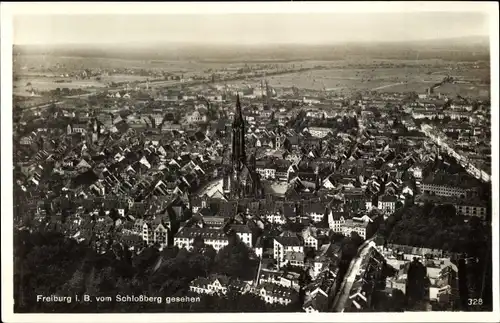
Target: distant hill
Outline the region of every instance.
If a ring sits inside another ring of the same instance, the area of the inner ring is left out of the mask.
[[[58,56],[90,57],[151,60],[158,59],[181,60],[207,60],[211,59],[224,60],[257,60],[261,59],[278,60],[335,60],[355,56],[371,58],[402,59],[414,59],[418,52],[419,59],[434,58],[440,58],[448,60],[489,60],[489,39],[485,37],[463,37],[461,38],[428,40],[401,42],[373,42],[306,45],[297,44],[255,45],[238,45],[173,43],[153,44],[140,43],[118,44],[79,44],[39,45],[15,45],[13,49],[15,55],[38,55],[42,54]]]
[[[439,39],[425,40],[406,42],[402,44],[417,46],[424,46],[425,48],[446,49],[452,49],[455,47],[461,48],[461,49],[469,47],[472,49],[477,48],[489,51],[489,45],[490,41],[488,36],[467,36],[465,37],[451,38]]]

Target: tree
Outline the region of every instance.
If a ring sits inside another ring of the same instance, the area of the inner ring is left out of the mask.
[[[51,103],[47,110],[49,114],[53,116],[57,111],[56,105],[53,103]]]
[[[132,260],[133,266],[139,270],[139,272],[145,273],[153,264],[155,264],[158,259],[159,255],[159,250],[153,247],[147,247],[147,248],[143,250],[140,254],[136,255]]]
[[[217,252],[214,248],[214,247],[210,245],[206,245],[204,250],[203,255],[204,255],[209,258],[212,263],[214,261],[216,256],[217,256]]]
[[[115,221],[120,218],[120,216],[116,208],[112,208],[110,211],[109,216],[113,221]]]
[[[369,107],[371,108],[367,109],[373,113],[375,118],[380,118],[381,116],[381,114],[379,110],[375,107]]]
[[[445,205],[441,205],[435,206],[432,210],[429,215],[431,217],[438,217],[442,218],[445,222],[449,223],[456,215],[456,210],[454,206],[449,204]]]
[[[37,299],[36,295],[47,295],[54,294],[59,291],[62,286],[73,277],[74,270],[79,267],[83,258],[85,251],[85,247],[76,243],[76,241],[65,238],[62,234],[53,232],[26,233],[14,232],[14,283],[18,288],[16,293],[19,297],[20,302],[15,302],[16,309],[22,312],[35,311],[45,304],[36,301]],[[77,274],[74,280],[74,284],[77,284],[79,278]]]
[[[410,102],[414,102],[414,101],[418,100],[418,94],[416,92],[412,91],[412,92],[407,93],[405,97],[406,100]]]
[[[165,248],[161,251],[161,255],[163,259],[168,259],[175,258],[177,255],[180,249],[176,246],[172,246]]]
[[[352,243],[356,248],[360,247],[364,240],[359,234],[355,232],[351,232],[350,239],[350,240]]]
[[[80,294],[84,292],[85,290],[85,274],[82,269],[77,269],[74,273],[70,280],[64,285],[62,289],[63,291],[67,291],[70,293],[76,294]]]
[[[205,246],[204,239],[200,236],[196,236],[193,240],[193,251],[196,252],[200,252]]]
[[[359,92],[355,92],[351,97],[352,100],[358,100],[356,101],[362,100],[362,94]]]
[[[251,254],[249,249],[242,241],[237,241],[228,245],[220,249],[215,259],[215,271],[220,274],[223,274],[232,277],[242,277],[246,276],[249,266],[251,266],[250,255]]]
[[[430,214],[431,210],[434,208],[434,204],[433,204],[429,202],[425,202],[425,203],[423,207],[423,213],[426,214]]]
[[[231,312],[252,312],[267,311],[267,306],[265,302],[259,297],[253,294],[242,294],[230,288],[227,294],[220,304],[222,308],[219,309]]]

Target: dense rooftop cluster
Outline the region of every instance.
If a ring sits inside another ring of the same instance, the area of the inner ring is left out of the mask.
[[[404,280],[401,275],[385,284],[382,247],[370,245],[368,253],[356,258],[357,248],[384,235],[391,243],[390,233],[397,214],[410,205],[452,204],[456,217],[489,219],[488,197],[483,185],[489,181],[488,154],[488,110],[484,102],[453,101],[430,93],[411,98],[404,94],[368,92],[351,96],[298,95],[296,89],[275,89],[266,84],[266,91],[260,86],[241,88],[220,86],[163,90],[133,88],[96,94],[85,98],[69,98],[42,106],[15,111],[14,189],[16,227],[21,229],[58,231],[104,254],[117,247],[139,255],[148,248],[163,250],[174,247],[190,251],[207,248],[223,255],[237,243],[243,243],[251,260],[245,273],[238,277],[223,274],[199,276],[190,282],[189,291],[195,294],[226,295],[233,289],[242,294],[249,293],[269,304],[294,305],[308,312],[342,309],[358,311],[373,307],[371,295],[384,289],[388,296]],[[343,283],[351,260],[359,262],[352,287]],[[444,298],[436,294],[429,299],[438,303]],[[457,269],[448,263],[440,269]],[[476,155],[466,148],[475,145]]]

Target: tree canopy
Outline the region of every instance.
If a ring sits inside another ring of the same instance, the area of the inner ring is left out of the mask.
[[[215,258],[215,264],[214,271],[217,273],[229,276],[248,280],[249,272],[255,264],[251,259],[251,250],[244,243],[239,240],[230,243],[226,246],[220,249]]]
[[[286,306],[267,304],[257,296],[250,294],[242,294],[230,290],[226,297],[193,294],[189,290],[190,282],[199,277],[208,277],[212,274],[226,275],[233,279],[251,280],[255,278],[257,262],[253,258],[251,251],[245,244],[237,240],[217,252],[211,246],[201,245],[195,250],[189,251],[185,249],[167,248],[160,251],[154,246],[147,247],[137,254],[131,256],[127,246],[113,245],[112,251],[102,254],[98,253],[86,243],[79,243],[58,233],[48,232],[31,233],[27,231],[14,231],[14,284],[15,312],[23,313],[36,312],[84,313],[101,311],[130,313],[145,312],[254,312],[277,311],[300,311],[300,304],[293,304]],[[167,297],[200,296],[200,302],[189,303],[163,302],[136,303],[119,302],[115,299],[116,295],[145,295],[153,297],[161,297],[164,301]],[[37,302],[37,295],[73,296],[72,303],[50,302]],[[75,302],[74,295],[110,296],[112,301],[100,302]]]
[[[427,204],[422,207],[417,206],[405,207],[402,211],[387,219],[386,226],[394,226],[389,239],[390,243],[438,249],[454,252],[467,252],[474,254],[473,250],[485,247],[485,238],[488,230],[486,226],[476,219],[472,218],[469,222],[464,222],[464,218],[456,214],[455,208],[451,205],[437,205]]]

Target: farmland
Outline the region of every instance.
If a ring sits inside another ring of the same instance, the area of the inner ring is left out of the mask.
[[[412,92],[423,93],[431,86],[441,81],[448,75],[458,79],[463,79],[468,81],[462,84],[446,84],[435,91],[445,94],[453,94],[461,93],[466,95],[471,94],[477,95],[480,90],[489,90],[489,85],[483,83],[482,79],[490,74],[488,70],[475,70],[471,71],[463,70],[440,70],[432,72],[432,68],[425,68],[416,66],[401,68],[386,68],[382,67],[376,68],[333,68],[273,76],[267,77],[268,83],[277,88],[287,88],[294,87],[311,90],[346,91],[358,90],[362,91],[367,90],[383,92]],[[252,84],[260,81],[256,79],[245,81]],[[234,83],[243,83],[239,81]]]
[[[423,93],[431,86],[442,81],[447,75],[464,82],[457,84],[445,84],[436,91],[445,94],[452,95],[459,93],[466,95],[488,95],[489,86],[484,81],[489,78],[489,66],[473,68],[460,62],[454,62],[437,59],[399,59],[387,60],[354,55],[347,58],[327,61],[317,60],[291,60],[284,62],[253,62],[234,59],[229,61],[209,59],[201,60],[175,60],[171,59],[139,60],[112,58],[55,56],[47,55],[17,55],[14,60],[15,79],[14,84],[14,93],[20,95],[30,95],[32,90],[45,91],[61,88],[92,90],[108,87],[112,82],[117,83],[125,82],[129,83],[151,81],[153,86],[175,86],[179,81],[163,79],[162,73],[169,73],[186,78],[195,76],[209,78],[212,73],[221,73],[236,77],[238,69],[250,67],[261,71],[254,74],[267,74],[266,78],[270,85],[276,88],[287,88],[296,87],[301,89],[321,91],[325,90],[339,93],[357,91],[400,92],[411,92]],[[109,72],[100,74],[98,78],[94,77],[83,80],[72,77],[61,78],[61,74],[85,70],[83,69],[105,70]],[[262,76],[232,81],[220,81],[220,84],[260,84]],[[270,73],[285,69],[313,68],[320,65],[322,69],[271,75]],[[55,82],[58,79],[72,82]]]
[[[14,67],[20,68],[23,67],[50,68],[57,64],[67,70],[68,72],[80,69],[88,68],[89,69],[117,69],[121,68],[136,69],[146,69],[153,68],[173,72],[185,69],[185,70],[196,69],[196,67],[188,61],[183,62],[175,61],[161,61],[157,62],[142,60],[129,60],[114,58],[80,57],[51,56],[49,55],[19,55],[15,57],[14,63]]]
[[[32,90],[35,90],[40,92],[53,90],[57,88],[82,89],[91,88],[101,88],[106,86],[105,83],[94,80],[71,80],[71,82],[57,83],[53,81],[60,79],[59,78],[37,77],[19,77],[19,79],[13,82],[14,87],[12,92],[16,95],[20,95],[23,96],[30,95]]]
[[[17,55],[14,60],[14,70],[21,75],[33,73],[32,69],[40,70],[53,68],[58,63],[58,71],[63,72],[69,72],[81,69],[119,69],[126,68],[131,70],[146,69],[153,69],[159,72],[194,74],[198,74],[210,69],[219,69],[224,68],[229,70],[233,69],[237,69],[245,66],[245,62],[239,61],[235,62],[215,61],[174,60],[130,60],[114,58],[82,57],[71,57],[43,55]],[[302,65],[307,66],[315,62],[295,62]],[[293,62],[289,64],[279,64],[282,65],[291,65]],[[48,72],[48,77],[52,74]]]

